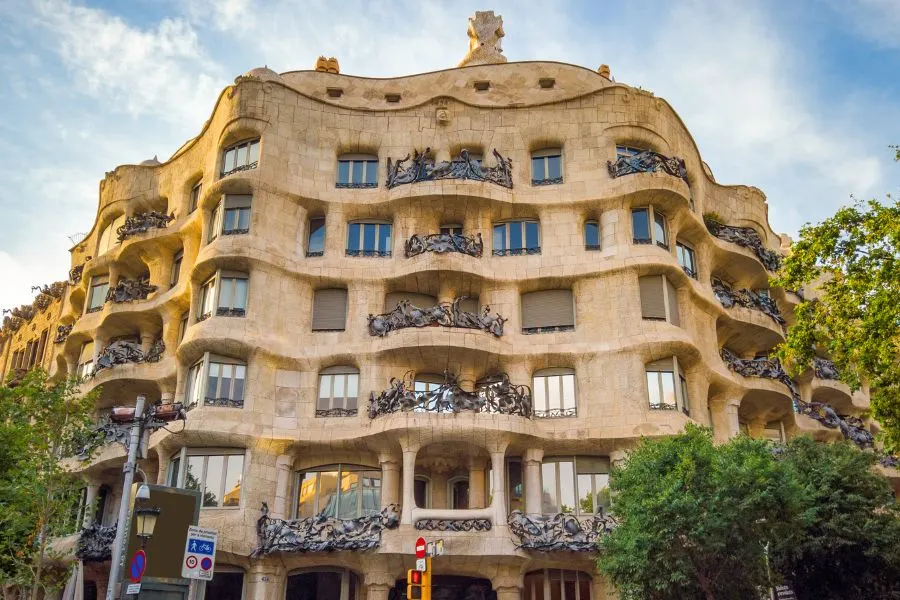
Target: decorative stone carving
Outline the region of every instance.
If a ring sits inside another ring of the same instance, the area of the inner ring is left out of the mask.
[[[105,526],[95,522],[83,528],[76,543],[75,557],[85,562],[103,562],[111,559],[112,549],[112,545],[115,539],[117,525]]]
[[[5,316],[3,320],[2,330],[4,334],[8,334],[17,331],[21,327],[24,322],[22,319],[14,316]],[[4,314],[11,312],[8,310],[3,310]]]
[[[734,289],[718,278],[712,278],[712,288],[717,298],[725,308],[730,308],[736,305],[762,312],[770,317],[784,329],[786,323],[775,300],[754,290],[746,289]]]
[[[469,39],[469,52],[457,66],[461,67],[469,65],[498,64],[506,63],[507,59],[502,53],[501,40],[504,36],[502,16],[495,15],[493,11],[476,11],[474,17],[469,17],[467,32]]]
[[[687,182],[687,173],[684,160],[676,157],[668,157],[653,151],[648,150],[631,156],[619,156],[615,162],[607,161],[608,171],[611,178],[615,178],[634,173],[651,173],[660,171],[679,178]]]
[[[61,325],[57,326],[57,331],[56,336],[54,339],[54,343],[63,343],[67,338],[71,332],[73,324],[67,325]]]
[[[81,264],[74,267],[69,271],[69,280],[71,284],[76,285],[81,281],[82,277],[83,270],[85,265]]]
[[[445,382],[435,389],[427,392],[414,392],[414,374],[411,370],[401,379],[392,378],[390,383],[391,387],[377,396],[372,392],[370,396],[369,417],[373,419],[380,415],[405,411],[414,411],[448,413],[457,413],[461,411],[515,415],[530,418],[534,416],[531,390],[528,386],[511,384],[507,375],[503,373],[485,378],[475,383],[475,391],[471,392],[462,389],[457,376],[445,371]]]
[[[145,233],[153,228],[159,229],[163,229],[167,227],[169,223],[175,219],[174,212],[169,216],[160,211],[151,210],[151,211],[134,215],[126,218],[125,223],[117,229],[117,237],[120,243],[135,235]]]
[[[816,379],[817,378],[827,380],[839,380],[839,374],[833,361],[823,358],[815,357],[813,361],[813,366]]]
[[[492,526],[490,519],[426,519],[416,521],[415,526],[416,530],[437,531],[460,531],[464,532],[473,531],[486,531],[491,530]]]
[[[404,328],[433,326],[456,327],[482,330],[498,337],[503,336],[503,327],[506,319],[499,315],[490,316],[490,305],[484,305],[481,315],[462,310],[459,306],[460,302],[468,297],[463,296],[455,299],[451,304],[443,303],[427,308],[420,308],[412,305],[407,301],[402,301],[390,312],[377,315],[368,315],[369,335],[383,337],[392,331]]]
[[[106,299],[106,301],[116,303],[121,303],[140,300],[145,300],[149,295],[157,290],[157,286],[149,284],[149,277],[144,277],[134,280],[126,279],[122,279],[113,287],[109,288]]]
[[[482,181],[496,184],[508,188],[512,188],[512,160],[502,157],[495,148],[493,154],[498,164],[494,167],[484,167],[478,160],[471,158],[469,151],[464,149],[460,151],[460,156],[451,160],[437,163],[429,156],[430,147],[422,153],[415,151],[411,159],[409,155],[395,162],[388,158],[387,169],[387,185],[389,189],[400,185],[426,181],[433,181],[449,179]],[[409,160],[411,164],[404,165]]]
[[[527,515],[516,509],[507,517],[510,530],[520,541],[519,547],[530,550],[555,551],[596,552],[598,542],[601,536],[612,531],[617,524],[614,518],[608,515],[601,515],[580,519],[570,514],[561,513],[549,516],[539,516]]]
[[[267,505],[264,501],[256,527],[258,542],[251,556],[258,557],[278,552],[318,552],[374,550],[380,545],[382,529],[396,529],[399,524],[399,506],[393,503],[378,514],[369,515],[355,519],[344,520],[328,517],[322,514],[307,518],[288,520],[269,517]]]
[[[752,227],[737,227],[725,225],[712,218],[708,215],[704,215],[704,221],[710,233],[721,240],[739,245],[753,251],[766,269],[772,272],[777,271],[781,264],[781,258],[778,253],[765,247],[759,235]]]
[[[427,252],[443,253],[456,252],[475,257],[481,257],[483,253],[483,242],[480,232],[473,236],[467,236],[459,234],[448,234],[440,233],[423,235],[413,234],[405,245],[405,257],[409,258]]]

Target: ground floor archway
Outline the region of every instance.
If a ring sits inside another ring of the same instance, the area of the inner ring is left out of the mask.
[[[432,600],[496,600],[497,596],[493,590],[490,580],[481,578],[447,575],[435,575],[432,581]],[[389,600],[404,600],[406,596],[406,590],[407,582],[405,578],[397,581],[395,588],[389,593]]]

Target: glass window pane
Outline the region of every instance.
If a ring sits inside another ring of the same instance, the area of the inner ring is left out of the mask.
[[[247,145],[242,145],[237,148],[237,155],[235,161],[235,166],[238,167],[243,166],[247,164],[248,149]]]
[[[380,511],[381,471],[366,471],[359,473],[362,486],[362,515],[376,514]]]
[[[589,221],[584,224],[585,244],[587,246],[599,246],[599,228],[597,222]]]
[[[575,391],[575,379],[574,375],[562,375],[563,397],[562,408],[567,409],[573,408],[576,406]]]
[[[522,476],[522,463],[518,461],[511,461],[508,463],[507,478],[507,482],[508,486],[507,495],[509,502],[509,510],[524,510],[524,486]]]
[[[660,393],[659,376],[659,372],[647,372],[646,374],[649,397],[649,402],[650,406],[659,406],[662,399]]]
[[[167,472],[167,485],[171,487],[177,487],[177,482],[180,465],[180,458],[174,458],[170,460]]]
[[[226,209],[224,214],[223,231],[231,231],[237,228],[237,209]]]
[[[578,510],[580,514],[593,514],[595,510],[594,500],[592,487],[593,481],[593,476],[589,474],[577,474],[578,498]]]
[[[350,161],[338,161],[338,177],[337,182],[344,184],[350,183]]]
[[[232,304],[234,283],[234,279],[230,278],[225,278],[221,280],[218,307],[221,308],[230,308]]]
[[[360,248],[360,223],[350,223],[348,230],[348,242],[347,249],[351,251],[358,251]]]
[[[535,410],[547,410],[546,385],[546,377],[534,377],[533,385],[534,403]]]
[[[507,250],[506,239],[506,224],[496,224],[493,229],[493,250]]]
[[[548,174],[548,179],[556,179],[561,177],[561,156],[547,156]]]
[[[572,461],[558,461],[560,488],[560,496],[561,512],[574,512],[576,504],[575,482],[574,465]]]
[[[235,291],[234,295],[233,308],[244,309],[246,308],[247,295],[248,289],[248,279],[239,278],[234,280],[235,286]]]
[[[238,506],[240,501],[240,491],[244,459],[243,455],[231,455],[227,457],[226,469],[226,473],[224,485],[223,506]]]
[[[654,213],[654,220],[655,224],[654,231],[655,241],[660,244],[667,245],[667,237],[666,233],[665,220],[664,216],[658,213]]]
[[[317,473],[303,473],[299,474],[297,517],[304,518],[315,516],[315,495],[316,489]]]
[[[611,505],[611,498],[609,488],[609,474],[593,474],[596,497],[595,506],[598,512],[602,509],[604,512],[608,511]]]
[[[314,252],[324,252],[325,228],[325,219],[311,219],[309,222],[310,229],[308,245],[307,251],[311,253]]]
[[[416,479],[414,482],[414,497],[417,507],[422,508],[427,508],[427,481],[420,479]]]
[[[358,502],[361,501],[359,485],[359,474],[356,472],[342,471],[340,482],[340,496],[339,500],[340,504],[338,517],[342,519],[352,519],[359,517],[358,506]]]
[[[210,363],[207,380],[207,387],[205,397],[208,398],[214,399],[218,397],[218,391],[219,363]]]
[[[363,183],[364,179],[363,175],[364,165],[364,161],[352,161],[352,182],[356,184]]]
[[[546,378],[548,391],[548,408],[552,410],[561,408],[560,385],[560,376],[550,376]]]
[[[554,514],[560,512],[559,507],[556,488],[557,482],[556,470],[557,464],[553,462],[547,462],[542,464],[541,470],[542,480],[542,512],[545,514]]]
[[[386,252],[391,250],[391,234],[392,226],[389,224],[381,224],[379,227],[379,239],[378,250]]]
[[[336,517],[338,509],[338,492],[337,487],[338,473],[335,471],[319,472],[318,513],[331,517]]]
[[[368,223],[363,224],[363,249],[366,251],[374,251],[376,248],[375,244],[376,242],[376,224]]]
[[[670,372],[661,373],[663,402],[670,405],[674,406],[676,405],[674,381],[674,374]]]
[[[358,397],[358,374],[346,374],[347,383],[347,387],[346,396],[349,398],[354,398]]]
[[[377,177],[378,161],[366,161],[366,166],[365,183],[372,185],[375,185],[377,182]]]
[[[226,398],[232,398],[232,391],[233,365],[227,364],[221,365],[221,371],[222,375],[220,379],[219,392],[219,397]]]
[[[523,247],[522,232],[522,222],[517,221],[508,223],[509,231],[509,246],[511,250],[521,249]]]
[[[235,150],[231,149],[226,152],[224,157],[223,166],[223,172],[229,172],[234,168],[235,164]]]
[[[330,398],[331,396],[332,375],[321,375],[319,381],[319,398]]]
[[[219,496],[221,488],[224,465],[224,456],[209,456],[207,459],[207,465],[206,476],[204,482],[202,505],[204,507],[214,507],[218,506],[220,501]]]
[[[650,240],[649,220],[648,211],[647,209],[634,209],[632,212],[633,238],[637,240]]]
[[[243,401],[243,394],[245,379],[245,366],[235,366],[235,375],[231,392],[231,399],[235,401]]]
[[[538,157],[536,158],[532,158],[532,169],[533,173],[532,178],[535,180],[544,180],[546,177],[544,166],[545,162],[543,157]]]
[[[540,246],[539,235],[539,224],[536,222],[525,222],[525,236],[526,248],[535,249]]]
[[[238,210],[238,218],[237,229],[244,230],[249,230],[250,226],[250,215],[251,211],[250,208],[243,208]]]
[[[249,149],[248,164],[258,162],[259,156],[259,140],[250,143]]]
[[[343,398],[345,395],[345,375],[336,375],[334,379],[333,398]]]
[[[204,456],[190,456],[187,460],[187,464],[185,473],[184,486],[187,489],[200,490],[200,481],[203,471]]]

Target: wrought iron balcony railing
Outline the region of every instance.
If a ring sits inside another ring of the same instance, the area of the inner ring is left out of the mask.
[[[498,165],[494,167],[484,167],[481,161],[472,157],[468,150],[463,149],[459,156],[449,161],[436,162],[430,155],[430,147],[421,154],[416,149],[411,159],[409,154],[404,158],[394,162],[389,158],[387,164],[387,187],[390,189],[400,185],[426,181],[434,181],[452,179],[482,181],[512,189],[512,161],[504,157],[494,148],[493,153]]]
[[[619,155],[615,162],[607,161],[608,170],[610,177],[615,178],[630,174],[662,172],[681,179],[687,182],[687,173],[684,160],[676,157],[668,157],[653,151],[648,150],[634,155]]]
[[[481,257],[483,253],[483,242],[480,232],[474,236],[467,236],[460,234],[439,233],[423,235],[415,234],[408,239],[405,245],[405,256],[409,258],[427,252],[442,253],[456,252],[475,257]]]
[[[370,335],[382,337],[386,336],[389,332],[405,328],[434,326],[453,327],[482,330],[500,338],[503,334],[503,327],[506,319],[498,314],[490,317],[490,306],[485,305],[480,315],[460,309],[460,303],[468,297],[463,296],[456,298],[451,304],[443,303],[427,308],[421,308],[414,306],[407,301],[402,301],[392,311],[378,315],[368,315],[368,326]]]
[[[815,377],[820,379],[829,380],[839,380],[839,374],[834,362],[828,359],[817,357],[815,357],[813,363]]]
[[[541,246],[532,246],[534,247],[521,248],[499,249],[492,249],[492,256],[514,256],[537,255],[541,254]]]
[[[243,171],[255,169],[258,165],[258,161],[256,161],[243,165],[237,166],[227,171],[223,171],[220,173],[220,177],[225,177],[232,174]]]
[[[712,287],[715,295],[721,304],[726,308],[730,308],[736,305],[762,312],[771,318],[784,330],[786,323],[775,300],[770,297],[759,292],[748,289],[734,289],[718,278],[712,278]]]
[[[359,257],[370,257],[389,258],[393,255],[391,250],[372,250],[350,249],[346,249],[346,256]]]
[[[117,525],[105,526],[95,522],[83,528],[76,543],[75,557],[85,562],[103,562],[111,559],[112,549],[112,545],[115,539]]]
[[[484,531],[488,531],[492,529],[492,524],[490,520],[485,518],[478,518],[474,519],[420,519],[415,522],[415,527],[417,530],[432,531],[455,531],[459,532]]]
[[[130,363],[154,363],[160,361],[165,351],[165,345],[161,337],[155,340],[146,354],[142,351],[140,344],[126,340],[118,340],[111,343],[104,348],[97,359],[91,377],[95,376],[104,369],[109,369],[119,365]]]
[[[126,218],[125,223],[116,230],[119,242],[122,242],[135,235],[145,233],[151,229],[162,229],[167,228],[168,224],[175,219],[174,213],[167,215],[162,211],[151,211],[137,214]]]
[[[106,298],[106,302],[121,303],[143,300],[158,289],[157,286],[149,284],[149,276],[136,279],[120,279],[118,283],[114,286],[109,288]]]
[[[597,552],[600,538],[614,529],[617,524],[613,517],[603,514],[580,518],[568,513],[537,516],[525,514],[515,509],[508,517],[509,531],[520,540],[519,547],[530,550],[551,551]]]
[[[739,227],[724,225],[711,215],[707,214],[703,217],[707,228],[711,234],[720,239],[752,250],[763,265],[767,270],[773,272],[779,270],[781,263],[781,258],[780,254],[765,247],[758,233],[750,227]]]

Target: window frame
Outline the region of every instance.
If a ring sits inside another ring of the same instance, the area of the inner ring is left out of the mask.
[[[535,418],[554,418],[577,417],[578,395],[577,375],[575,369],[558,367],[537,370],[532,375],[532,394]],[[552,377],[559,377],[558,388],[560,404],[560,408],[550,408],[550,386]],[[570,406],[566,406],[566,387],[564,381],[564,377],[572,377],[571,388],[572,394]],[[544,408],[538,408],[538,379],[542,379]]]
[[[188,214],[195,212],[198,207],[202,192],[202,179],[196,182],[191,188],[189,192],[189,207]]]
[[[236,235],[245,235],[250,233],[252,222],[252,210],[253,198],[252,194],[224,194],[220,202],[222,209],[220,212],[221,220],[218,234],[223,236]],[[236,213],[235,224],[235,228],[226,229],[226,224],[230,213]],[[247,206],[228,206],[229,198],[247,198],[247,201],[233,200],[237,203],[241,203],[246,202]],[[239,227],[244,211],[246,211],[246,227]]]
[[[359,379],[360,373],[358,368],[347,365],[337,365],[319,370],[317,382],[315,417],[344,417],[357,416],[359,408]],[[334,394],[336,377],[344,377],[343,386],[346,395],[340,397],[343,406],[335,406],[336,398]],[[320,404],[323,398],[321,394],[323,382],[325,377],[330,378],[329,385],[330,394],[327,398],[329,402],[329,408],[322,408]],[[356,406],[348,409],[347,402],[351,397],[346,394],[350,388],[350,376],[355,376],[356,380],[355,384],[356,392],[355,402]]]
[[[381,467],[350,463],[332,463],[294,470],[293,483],[294,492],[292,496],[292,519],[310,518],[301,516],[300,507],[300,496],[302,477],[308,473],[318,473],[337,472],[335,483],[336,498],[335,503],[336,509],[335,514],[326,515],[338,519],[344,519],[340,516],[342,491],[341,484],[345,473],[378,472],[378,485],[369,488],[378,490],[377,507],[367,513],[364,504],[365,497],[364,488],[360,479],[357,497],[357,505],[354,519],[377,514],[381,511],[383,474]],[[316,476],[311,518],[323,514],[324,508],[321,504],[321,476]]]
[[[123,213],[114,217],[102,230],[98,239],[96,255],[98,257],[105,254],[121,243],[118,239],[117,228],[125,224],[127,216]]]
[[[249,300],[249,281],[250,277],[249,273],[234,271],[224,271],[220,269],[216,272],[215,294],[216,298],[215,302],[216,316],[243,317],[247,314]],[[237,281],[244,281],[243,302],[243,308],[235,307],[238,288]],[[226,282],[231,282],[230,288],[231,299],[228,306],[223,306],[222,303]]]
[[[695,280],[699,278],[696,254],[696,252],[692,245],[689,244],[682,240],[676,239],[676,259],[684,273]],[[689,257],[691,266],[687,266],[682,259],[684,257]]]
[[[201,406],[235,408],[240,409],[244,408],[247,395],[247,386],[249,371],[249,363],[240,359],[205,352],[200,360],[194,362],[188,370],[184,386],[184,405],[187,410]],[[222,396],[223,366],[230,366],[234,368],[234,373],[230,376],[229,396]],[[210,371],[213,364],[219,368],[219,372],[216,376],[216,396],[211,398],[206,396],[209,386]],[[233,397],[235,387],[233,381],[242,380],[240,398]],[[237,377],[237,367],[243,367],[243,377]]]
[[[101,311],[106,302],[106,298],[108,294],[110,281],[109,273],[100,275],[93,275],[90,280],[85,311],[86,314]],[[95,295],[100,288],[103,288],[103,292],[99,293],[100,302],[95,305]],[[103,279],[106,281],[97,282],[98,279]]]
[[[669,241],[668,220],[664,212],[660,211],[654,205],[651,204],[644,206],[631,207],[632,243],[638,245],[655,245],[665,250],[670,251]],[[636,233],[634,219],[634,214],[639,211],[646,211],[647,215],[648,232],[649,238],[637,238]],[[659,224],[657,217],[662,221],[661,227],[663,240],[657,239],[657,233],[656,228]]]
[[[339,189],[373,189],[378,187],[378,181],[379,159],[377,155],[361,153],[338,155],[335,177],[335,187]],[[362,164],[362,181],[354,181],[354,176],[355,172],[354,168],[355,164]],[[347,169],[348,181],[341,181],[341,167],[342,163],[348,164]],[[368,180],[368,175],[374,171],[374,182]]]
[[[444,235],[459,236],[463,235],[464,228],[462,224],[456,223],[448,223],[440,225],[439,230],[440,234]]]
[[[177,342],[179,345],[183,340],[185,335],[188,328],[188,324],[190,315],[190,310],[183,312],[180,318],[179,323]]]
[[[586,251],[597,251],[602,250],[602,239],[600,227],[600,223],[598,219],[586,219],[583,224],[584,247]],[[588,226],[590,225],[596,226],[596,236],[597,234],[596,244],[589,243],[588,236]]]
[[[680,305],[678,301],[677,290],[665,274],[647,275],[639,277],[639,300],[641,300],[641,318],[645,321],[650,321],[665,322],[681,328],[680,311]],[[657,277],[661,279],[661,284],[662,300],[665,312],[665,318],[651,317],[645,316],[643,310],[643,303],[640,297],[641,292],[640,287],[640,279]],[[673,313],[672,299],[669,292],[675,292],[674,296],[675,310],[679,311],[677,315]]]
[[[530,156],[531,180],[532,186],[540,186],[560,184],[564,183],[564,172],[563,151],[562,147],[555,147],[551,148],[545,148],[532,152]],[[550,160],[553,158],[558,158],[559,164],[559,177],[550,177]],[[536,177],[535,167],[536,161],[540,161],[542,166],[543,177]]]
[[[593,598],[593,579],[589,573],[576,569],[563,569],[547,567],[526,572],[523,578],[523,587],[521,593],[522,600],[538,600],[556,598],[563,600],[598,600]],[[565,583],[574,581],[574,589],[575,595],[571,596],[567,593]],[[558,578],[551,577],[551,572],[558,572]],[[540,574],[540,585],[537,585],[537,578]],[[558,591],[559,595],[554,595],[553,591]],[[587,591],[586,595],[581,592]]]
[[[166,484],[170,487],[181,489],[186,489],[185,484],[187,473],[188,457],[203,457],[201,473],[197,479],[198,489],[201,495],[200,510],[213,509],[217,510],[226,509],[241,509],[242,492],[236,505],[224,505],[226,493],[224,489],[226,484],[228,471],[229,457],[240,456],[242,461],[238,486],[242,485],[248,464],[246,448],[195,448],[183,447],[178,452],[170,456],[169,463],[166,474]],[[210,457],[223,457],[217,506],[205,506],[204,495]],[[172,468],[177,460],[177,471]]]
[[[327,235],[326,224],[326,216],[320,216],[318,217],[311,217],[307,219],[307,236],[305,257],[319,257],[324,256]],[[322,231],[321,250],[311,250],[311,243],[313,232],[313,227],[312,225],[314,221],[321,221],[321,227],[316,229],[316,233]]]
[[[555,501],[559,510],[555,512],[545,512],[543,499],[541,505],[541,515],[570,514],[576,517],[587,518],[603,514],[608,511],[608,507],[604,507],[596,502],[596,498],[603,489],[609,490],[609,482],[611,467],[611,460],[606,456],[572,455],[546,456],[541,461],[540,476],[541,495],[544,496],[544,466],[550,464],[557,464],[554,469],[555,479]],[[575,505],[572,512],[563,511],[564,506],[562,499],[562,470],[558,467],[559,463],[572,463],[572,487],[575,497]],[[594,512],[585,512],[581,510],[580,503],[579,475],[591,475],[591,497],[597,505]],[[606,461],[606,473],[579,472],[578,460],[585,461]],[[601,488],[596,487],[596,475],[606,475],[606,485]]]
[[[644,368],[645,374],[646,396],[650,410],[669,410],[680,411],[690,418],[690,401],[686,376],[676,356],[670,356],[672,369],[663,371],[662,366],[656,366],[666,359],[661,359],[645,364]],[[663,401],[665,394],[665,387],[663,380],[663,373],[671,374],[673,391],[675,398],[675,405],[668,404]],[[657,404],[652,403],[651,384],[651,373],[657,373],[656,380],[656,387],[659,400]]]
[[[184,249],[182,248],[173,255],[172,267],[170,277],[170,288],[176,286],[179,282],[181,269],[183,265],[184,253]]]
[[[95,352],[93,340],[83,342],[79,351],[78,361],[76,365],[76,374],[83,379],[90,377],[94,371],[94,356]],[[90,356],[85,358],[85,350],[89,344],[91,348]],[[88,357],[88,361],[84,359]]]
[[[371,219],[350,220],[347,224],[346,247],[345,252],[346,256],[357,257],[368,257],[391,258],[394,239],[393,224],[391,221]],[[375,249],[371,250],[365,250],[365,225],[375,225],[375,232],[374,236],[375,244]],[[358,226],[358,249],[351,249],[351,242],[354,226]],[[389,230],[387,237],[387,249],[379,247],[384,238],[382,234],[382,228],[386,226]]]
[[[257,168],[261,154],[260,148],[261,138],[260,136],[249,138],[245,138],[222,149],[221,158],[220,178],[239,172]],[[246,148],[246,155],[244,164],[237,165],[238,155],[241,148]],[[228,156],[229,152],[234,152],[234,161],[231,169],[227,169]],[[248,160],[255,154],[256,160]]]
[[[536,218],[525,218],[521,219],[514,219],[499,221],[492,223],[491,235],[492,245],[492,256],[512,256],[535,255],[541,254],[541,248],[542,236],[540,220]],[[520,229],[520,234],[523,246],[518,248],[511,248],[509,243],[512,224],[518,225]],[[526,226],[531,223],[537,224],[537,246],[527,247],[527,231]],[[497,229],[503,226],[503,248],[497,248]]]

